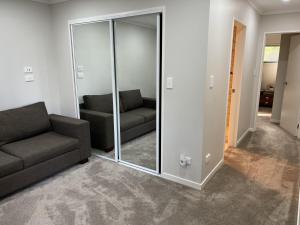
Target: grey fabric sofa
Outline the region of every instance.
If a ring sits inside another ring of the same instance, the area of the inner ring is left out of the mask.
[[[90,155],[90,137],[89,122],[56,115],[48,115],[45,104],[41,102],[20,108],[3,111],[0,112],[0,197],[4,196],[27,186],[75,164],[87,162]]]
[[[120,101],[120,120],[121,142],[124,143],[143,135],[156,129],[156,99],[142,98],[140,90],[132,90],[128,91],[122,91],[119,93]],[[89,95],[83,96],[84,102],[81,106],[80,115],[81,113],[81,118],[90,122],[92,147],[95,148],[107,151],[111,151],[114,147],[114,134],[113,101],[113,97],[111,93],[106,95]]]

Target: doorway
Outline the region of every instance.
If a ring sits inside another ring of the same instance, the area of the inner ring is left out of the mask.
[[[294,101],[295,97],[300,95],[300,80],[298,75],[300,71],[299,61],[300,59],[300,34],[296,32],[294,33],[269,33],[265,34],[261,71],[261,78],[259,83],[260,91],[258,92],[257,109],[255,117],[255,121],[263,120],[269,123],[275,123],[286,131],[291,135],[299,138],[300,106],[300,102]]]
[[[72,50],[74,90],[78,118],[89,121],[90,127],[92,150],[95,155],[118,162],[131,167],[152,173],[160,173],[160,154],[161,146],[160,141],[161,99],[161,86],[162,10],[126,13],[98,18],[76,20],[70,22],[70,30]]]
[[[246,26],[239,22],[235,20],[233,25],[232,44],[230,66],[227,99],[226,127],[225,134],[225,144],[224,148],[225,150],[231,147],[236,147],[237,143],[238,122],[240,101],[241,85],[243,70],[244,53],[246,33]]]

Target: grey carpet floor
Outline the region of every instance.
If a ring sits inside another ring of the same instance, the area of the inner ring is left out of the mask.
[[[121,149],[121,156],[122,160],[140,166],[144,167],[149,169],[156,170],[156,132],[151,132],[128,142],[124,144],[122,144]],[[115,152],[113,151],[106,153],[103,151],[99,151],[101,150],[94,149],[94,153],[103,156],[113,159],[115,158]]]
[[[263,119],[259,119],[258,131],[248,136],[239,148],[228,150],[225,154],[225,164],[208,183],[202,192],[169,181],[122,166],[112,162],[93,157],[88,164],[76,166],[66,171],[0,201],[0,225],[125,225],[153,225],[157,224],[168,225],[292,225],[296,224],[299,177],[299,142],[276,126]]]

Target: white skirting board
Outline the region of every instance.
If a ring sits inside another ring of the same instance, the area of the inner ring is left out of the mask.
[[[237,147],[247,135],[249,132],[253,132],[256,130],[253,128],[248,128],[238,140],[237,143]]]
[[[215,174],[223,165],[224,163],[224,159],[222,159],[214,168],[201,183],[201,188],[205,188],[204,187],[207,183]]]
[[[162,173],[164,174],[161,174],[161,177],[168,180],[184,185],[198,190],[201,190],[201,184],[196,182],[185,179],[177,176],[166,173]]]
[[[223,165],[224,161],[223,158],[214,168],[208,175],[201,183],[199,183],[192,181],[179,177],[166,173],[161,174],[161,177],[168,180],[184,185],[198,190],[202,190],[203,188],[206,184],[214,175]]]

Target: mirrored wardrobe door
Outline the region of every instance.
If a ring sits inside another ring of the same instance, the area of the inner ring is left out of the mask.
[[[111,44],[111,30],[109,21],[104,22],[86,23],[84,24],[72,25],[74,71],[77,96],[79,105],[80,118],[90,122],[92,151],[96,154],[115,160],[114,114],[114,100],[113,95],[114,79]]]
[[[136,165],[153,171],[157,171],[157,160],[158,156],[157,151],[157,133],[159,129],[157,125],[157,117],[159,112],[157,108],[157,102],[159,98],[157,89],[159,82],[157,79],[157,66],[158,61],[157,57],[158,47],[157,28],[158,14],[150,14],[141,16],[131,17],[114,20],[116,72],[117,84],[119,95],[120,114],[119,119],[120,141],[121,145],[120,152],[120,161]]]

